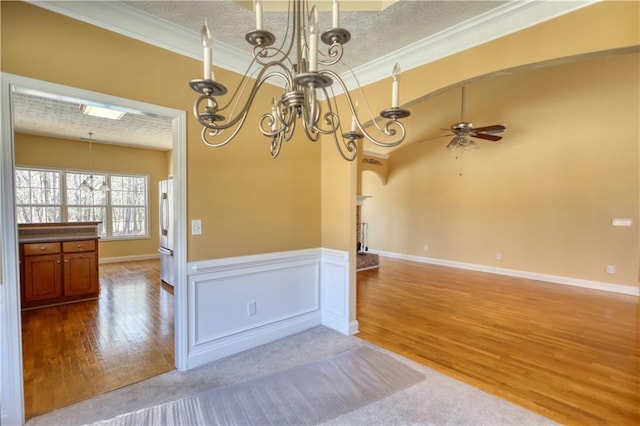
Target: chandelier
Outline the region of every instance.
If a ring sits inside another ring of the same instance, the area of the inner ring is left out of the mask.
[[[90,165],[89,169],[90,173],[88,180],[87,178],[83,179],[78,189],[84,192],[97,191],[112,191],[104,179],[101,183],[96,184],[94,181],[93,170],[93,165],[92,144],[93,140],[92,137],[94,133],[92,132],[88,132],[89,138],[88,137],[89,146],[89,161]]]
[[[318,11],[314,5],[310,11],[307,0],[289,0],[284,39],[275,47],[276,37],[264,28],[262,2],[257,0],[255,4],[256,28],[245,35],[245,39],[252,47],[252,61],[230,99],[224,104],[217,99],[227,93],[227,87],[216,81],[212,69],[212,37],[206,21],[202,28],[203,64],[203,79],[193,79],[189,86],[200,95],[194,103],[193,111],[202,127],[201,139],[207,146],[221,147],[233,140],[244,125],[249,111],[261,86],[268,81],[284,89],[278,100],[273,98],[269,112],[262,115],[258,121],[258,127],[261,133],[270,140],[270,152],[273,159],[278,156],[283,142],[291,140],[297,125],[301,126],[307,138],[315,143],[322,134],[332,137],[341,156],[348,161],[355,160],[357,153],[357,141],[364,138],[381,147],[395,147],[404,141],[406,133],[405,128],[399,120],[410,115],[409,111],[398,107],[400,69],[397,63],[392,72],[392,107],[382,110],[378,119],[374,119],[366,102],[372,126],[367,126],[378,132],[382,139],[377,139],[366,130],[362,120],[358,115],[358,103],[352,98],[344,81],[331,67],[342,60],[344,46],[351,38],[350,32],[339,25],[339,6],[337,0],[332,0],[332,27],[319,34]],[[351,114],[351,126],[347,129],[339,113],[338,101],[333,88],[336,83],[340,86],[348,109]],[[327,49],[319,49],[318,37]]]

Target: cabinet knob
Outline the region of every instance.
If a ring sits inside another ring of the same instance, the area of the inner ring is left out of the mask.
[[[45,246],[41,246],[40,249],[42,251],[46,250],[46,247]]]
[[[68,260],[66,259],[65,258],[64,263],[68,263]]]
[[[77,248],[82,248],[83,246],[79,244],[78,243]]]
[[[57,264],[61,264],[60,263],[59,259],[58,261],[56,261]]]

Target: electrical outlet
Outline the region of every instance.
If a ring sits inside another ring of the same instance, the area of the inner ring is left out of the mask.
[[[616,269],[614,265],[607,265],[605,270],[607,274],[614,274],[616,271]]]
[[[253,316],[257,314],[257,308],[256,303],[255,301],[251,301],[247,303],[247,312],[248,316]]]
[[[192,220],[192,235],[201,235],[202,233],[202,221],[199,219],[194,219],[196,220]]]
[[[502,254],[501,252],[497,252],[495,255],[495,259],[498,260],[502,260]]]
[[[424,245],[423,248],[424,251],[428,251],[429,250],[429,246],[428,245]]]

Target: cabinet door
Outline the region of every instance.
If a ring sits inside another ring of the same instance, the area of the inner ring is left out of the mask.
[[[29,256],[24,256],[24,303],[57,299],[62,296],[62,280],[61,257],[58,253],[49,255]]]
[[[75,296],[97,296],[99,292],[96,252],[87,252],[85,253],[72,253],[63,255],[64,261],[64,294],[66,297]]]

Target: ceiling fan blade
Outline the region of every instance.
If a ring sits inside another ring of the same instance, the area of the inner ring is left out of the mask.
[[[475,132],[469,135],[472,137],[493,141],[498,141],[502,139],[502,137],[500,136],[490,134],[482,133],[475,133]]]
[[[454,136],[454,134],[444,134],[446,135],[441,135],[432,137],[425,139],[423,139],[417,142],[423,142],[430,141],[435,139],[439,139],[445,137]]]
[[[500,133],[505,131],[506,127],[502,125],[489,125],[491,126],[487,126],[476,128],[474,130],[475,132],[494,133]]]

